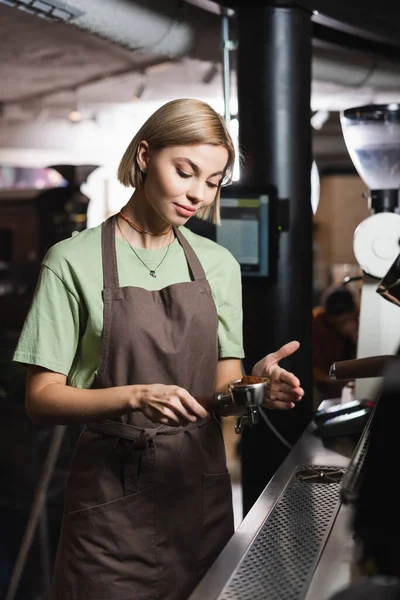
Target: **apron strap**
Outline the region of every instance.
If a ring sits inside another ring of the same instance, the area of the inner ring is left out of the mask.
[[[132,441],[135,448],[140,449],[147,447],[149,441],[153,440],[156,435],[173,435],[199,428],[207,423],[211,419],[211,414],[195,423],[190,423],[186,426],[177,427],[158,424],[151,428],[134,426],[117,420],[109,419],[88,424],[86,428],[94,432],[106,434],[106,435]]]
[[[108,419],[103,421],[94,423],[87,426],[90,431],[100,433],[119,438],[122,442],[123,462],[123,476],[125,495],[133,494],[152,485],[155,460],[155,449],[154,438],[157,433],[157,428],[151,429],[144,429]],[[137,476],[139,463],[140,465],[140,472],[139,477]]]
[[[158,434],[165,435],[172,435],[199,428],[209,422],[209,417],[197,423],[191,423],[186,427],[170,427],[162,425],[158,425],[153,428],[142,428],[118,421],[110,419],[92,423],[87,425],[87,429],[95,433],[99,433],[118,438],[122,442],[123,462],[123,475],[125,495],[133,494],[146,488],[153,484],[154,467],[156,458],[156,448],[155,439]]]
[[[139,450],[147,447],[149,440],[153,439],[157,433],[158,428],[161,428],[161,425],[152,429],[145,429],[109,419],[105,419],[104,421],[96,422],[88,425],[87,428],[94,432],[103,433],[110,436],[132,441],[135,448]]]
[[[206,278],[204,270],[196,254],[191,246],[183,234],[179,230],[175,225],[173,227],[174,232],[178,240],[184,251],[192,276],[193,280],[205,280]]]
[[[102,234],[101,238],[102,250],[103,278],[104,289],[111,288],[119,288],[119,283],[115,237],[115,228],[116,216],[114,215],[102,223]],[[197,281],[206,279],[204,270],[195,252],[185,237],[176,226],[172,227],[178,240],[184,251],[193,280]]]
[[[116,217],[113,215],[102,223],[102,234],[101,238],[102,250],[103,277],[104,289],[111,288],[119,288],[119,283],[116,248],[115,241],[115,227]]]

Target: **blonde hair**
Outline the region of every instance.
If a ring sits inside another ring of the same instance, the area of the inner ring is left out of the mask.
[[[225,147],[228,152],[228,159],[220,186],[218,187],[214,201],[210,206],[198,211],[195,215],[201,219],[219,223],[219,211],[220,187],[231,181],[232,174],[235,158],[235,151],[232,140],[222,117],[208,104],[200,100],[184,98],[171,101],[163,105],[148,118],[131,141],[122,158],[118,170],[118,179],[125,187],[142,188],[145,180],[145,175],[141,171],[137,163],[137,153],[141,141],[147,141],[150,148],[157,151],[167,147],[200,144],[207,144]]]

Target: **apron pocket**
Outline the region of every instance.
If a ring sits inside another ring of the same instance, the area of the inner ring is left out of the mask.
[[[135,597],[139,600],[153,600],[157,598],[157,570],[155,540],[155,510],[154,497],[155,485],[134,494],[90,508],[81,509],[65,515],[60,542],[62,574],[61,581],[56,583],[64,590],[65,598],[92,600],[110,599],[119,600]]]
[[[219,474],[203,474],[203,517],[202,534],[199,555],[199,563],[198,567],[199,575],[202,576],[215,560],[231,537],[234,532],[234,528],[231,479],[229,472]]]

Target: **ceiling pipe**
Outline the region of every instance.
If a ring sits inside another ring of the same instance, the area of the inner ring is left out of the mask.
[[[140,52],[161,54],[170,59],[185,57],[194,55],[201,60],[212,60],[220,51],[220,22],[217,16],[182,0],[172,0],[168,2],[162,0],[68,0],[68,5],[74,14],[68,21],[72,25],[118,44],[126,48]],[[48,4],[58,0],[46,0]]]
[[[162,55],[169,59],[190,58],[216,63],[221,60],[221,8],[217,3],[210,0],[130,0],[68,0],[68,5],[71,15],[67,22],[72,25],[135,51]],[[400,92],[400,65],[362,52],[340,48],[329,50],[324,48],[314,47],[312,64],[313,80],[332,83],[352,88],[366,86],[386,91],[395,90]],[[230,23],[230,36],[234,42],[236,35],[236,28],[233,10],[227,10]],[[54,2],[57,6],[57,0],[46,0],[47,4]],[[216,7],[213,12],[210,7]]]

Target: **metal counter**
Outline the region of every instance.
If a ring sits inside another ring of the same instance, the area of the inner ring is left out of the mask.
[[[349,525],[350,508],[340,503],[340,480],[349,462],[349,452],[327,449],[322,440],[313,434],[315,426],[310,424],[241,524],[218,558],[191,595],[190,600],[328,600],[334,592],[350,583],[353,543]]]

